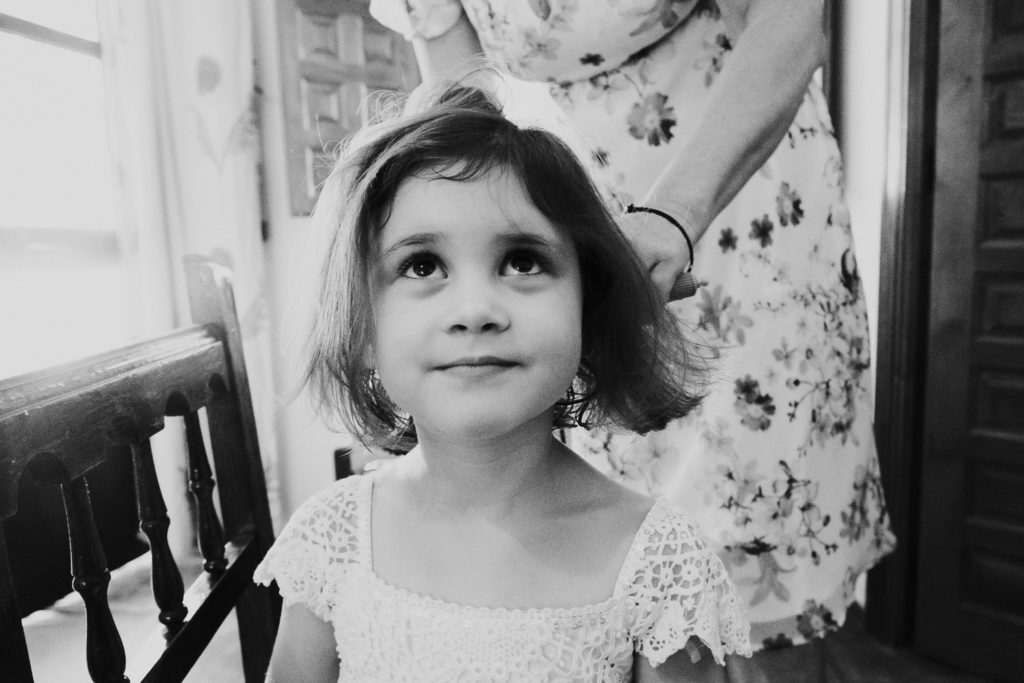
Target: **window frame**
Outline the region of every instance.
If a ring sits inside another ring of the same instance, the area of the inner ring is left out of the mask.
[[[112,225],[110,230],[92,230],[67,228],[23,227],[0,224],[0,266],[26,268],[66,265],[103,264],[118,260],[121,256],[116,228]],[[102,56],[101,42],[90,40],[7,14],[0,13],[0,32],[15,35],[59,49],[64,49],[98,59]]]

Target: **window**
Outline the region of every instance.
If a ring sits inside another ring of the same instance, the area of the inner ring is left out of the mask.
[[[126,274],[118,246],[114,179],[108,144],[103,73],[95,0],[0,0],[0,125],[0,327],[0,377],[11,376],[104,349],[129,336]]]

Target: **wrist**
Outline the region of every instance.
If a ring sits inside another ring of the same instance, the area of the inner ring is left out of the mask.
[[[710,222],[710,217],[701,203],[687,202],[669,199],[649,198],[643,205],[659,209],[671,215],[684,225],[694,242],[698,241],[706,230]]]
[[[693,230],[693,218],[689,211],[684,213],[681,220],[670,213],[657,208],[643,205],[629,204],[624,211],[628,214],[644,213],[652,215],[674,227],[682,236],[687,246],[688,258],[687,273],[691,272],[694,264],[694,251],[693,242],[690,234]]]

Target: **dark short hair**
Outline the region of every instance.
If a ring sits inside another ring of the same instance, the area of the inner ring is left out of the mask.
[[[496,171],[514,174],[537,209],[573,241],[578,256],[583,292],[582,365],[566,397],[554,406],[553,426],[611,426],[642,433],[663,428],[668,421],[685,415],[700,401],[703,373],[678,324],[653,287],[637,256],[575,153],[559,137],[541,128],[519,127],[503,116],[500,106],[484,90],[461,83],[450,86],[421,110],[367,126],[349,144],[326,182],[314,217],[329,234],[316,289],[319,297],[308,338],[305,377],[326,416],[335,417],[361,442],[406,451],[416,440],[410,418],[393,404],[374,375],[370,352],[374,327],[371,292],[379,248],[379,237],[402,181],[413,176],[465,181]]]

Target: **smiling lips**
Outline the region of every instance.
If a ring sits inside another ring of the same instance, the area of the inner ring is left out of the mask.
[[[437,367],[438,370],[447,371],[457,374],[472,375],[478,375],[494,373],[519,365],[520,364],[513,361],[493,356],[480,356],[463,358]]]

